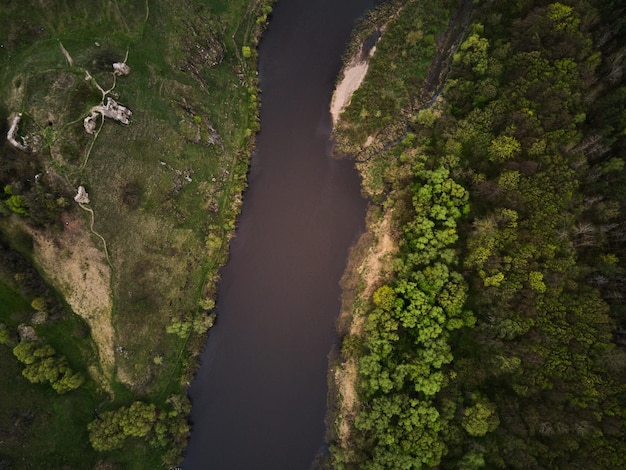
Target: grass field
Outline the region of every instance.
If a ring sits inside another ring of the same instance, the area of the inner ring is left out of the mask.
[[[0,214],[0,231],[39,268],[45,280],[69,303],[62,321],[44,323],[37,330],[49,343],[60,347],[73,365],[92,377],[93,383],[60,398],[42,385],[31,385],[19,375],[19,365],[6,347],[1,350],[2,360],[13,365],[2,370],[3,412],[11,416],[30,407],[38,407],[37,416],[55,416],[54,420],[35,422],[27,429],[49,433],[49,443],[35,442],[25,435],[15,441],[31,459],[39,456],[55,468],[92,468],[97,459],[87,448],[86,424],[94,418],[94,405],[104,401],[103,411],[140,399],[162,405],[170,396],[181,394],[194,371],[195,357],[204,343],[204,332],[197,325],[213,304],[219,267],[225,262],[245,181],[254,135],[258,129],[257,112],[255,45],[272,2],[251,0],[159,1],[133,2],[121,1],[58,1],[13,3],[0,6],[0,116],[7,124],[0,126],[3,137],[16,113],[22,113],[17,138],[24,138],[29,152],[18,152],[8,142],[0,141],[0,182],[5,189]],[[88,135],[83,127],[83,118],[110,97],[133,111],[129,126],[98,117],[95,134]],[[105,457],[125,468],[145,468],[146,462],[160,462],[160,455],[138,440],[128,442],[125,450]],[[7,309],[1,320],[14,330],[13,312],[25,309],[32,299],[22,299],[7,285],[0,290],[0,299]],[[72,199],[79,184],[86,188],[91,202],[80,208]],[[132,69],[128,76],[113,76],[113,62],[125,62]],[[172,321],[188,325],[181,335],[165,333]],[[23,202],[25,216],[6,209],[15,198]],[[30,468],[14,451],[7,454],[17,468]],[[19,387],[6,396],[3,388],[16,377]],[[81,339],[75,343],[63,339],[74,333]],[[81,454],[94,460],[79,463]]]

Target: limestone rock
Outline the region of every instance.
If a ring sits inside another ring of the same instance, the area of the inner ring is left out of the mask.
[[[117,75],[127,75],[129,74],[131,69],[130,68],[126,63],[117,62],[113,64],[114,74]]]
[[[90,110],[90,115],[84,119],[84,125],[85,131],[89,134],[93,134],[96,127],[96,121],[98,113],[107,118],[113,119],[126,125],[130,124],[130,119],[132,115],[132,111],[109,97],[105,106],[101,105],[92,107]]]
[[[74,198],[75,201],[80,204],[89,204],[90,200],[89,199],[88,194],[83,186],[82,185],[78,187],[77,193]]]
[[[27,151],[27,146],[17,140],[16,137],[19,123],[22,117],[22,113],[18,113],[13,119],[9,130],[7,134],[7,139],[13,146],[19,150],[23,151]]]

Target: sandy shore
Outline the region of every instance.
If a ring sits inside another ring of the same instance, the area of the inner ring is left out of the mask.
[[[349,104],[353,94],[359,87],[366,76],[369,65],[368,60],[375,54],[376,47],[374,46],[370,51],[367,60],[359,60],[359,56],[353,59],[349,64],[344,67],[342,80],[337,85],[332,96],[330,112],[332,116],[333,124],[336,124],[340,115]]]
[[[336,124],[341,113],[349,103],[354,92],[358,89],[364,78],[367,72],[369,63],[366,61],[361,61],[363,62],[352,63],[345,68],[342,80],[339,83],[334,91],[331,103],[331,112],[333,124]]]

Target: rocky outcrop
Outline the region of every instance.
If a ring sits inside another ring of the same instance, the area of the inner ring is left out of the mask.
[[[7,134],[7,139],[13,146],[19,150],[24,151],[28,150],[27,146],[23,142],[19,142],[16,138],[19,123],[22,117],[22,113],[18,113],[13,119],[9,130]]]
[[[90,109],[90,115],[84,119],[84,125],[85,131],[89,134],[93,134],[96,127],[96,121],[99,113],[104,118],[110,118],[127,125],[130,123],[130,118],[132,115],[132,111],[109,97],[106,105],[95,106]]]
[[[117,75],[127,75],[129,74],[131,69],[130,68],[124,61],[124,63],[120,62],[115,62],[117,63],[113,63],[114,74]]]
[[[89,204],[90,200],[89,199],[88,194],[85,189],[82,185],[77,188],[77,193],[74,198],[75,201],[80,204]]]

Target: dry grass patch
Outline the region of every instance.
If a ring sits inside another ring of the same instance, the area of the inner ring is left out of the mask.
[[[111,271],[101,250],[97,245],[100,241],[92,237],[84,220],[76,215],[64,214],[62,219],[63,229],[60,233],[51,229],[29,231],[34,243],[34,259],[41,266],[52,283],[62,294],[74,312],[81,316],[88,324],[97,347],[102,368],[107,378],[111,378],[114,362],[114,334],[111,319],[112,308]],[[94,377],[101,383],[100,377]]]

